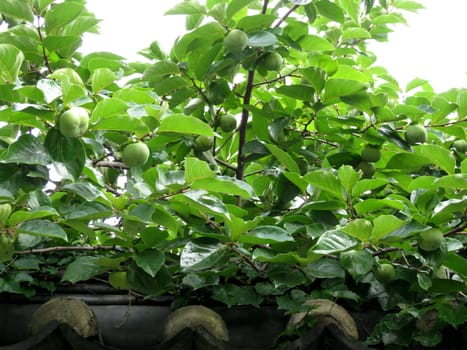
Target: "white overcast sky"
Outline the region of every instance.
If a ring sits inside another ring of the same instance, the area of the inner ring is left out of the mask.
[[[467,0],[420,0],[426,9],[416,14],[406,13],[409,26],[398,26],[390,36],[389,43],[378,43],[370,46],[371,50],[376,53],[379,65],[384,66],[404,87],[406,83],[416,77],[429,80],[437,93],[454,87],[467,89],[467,47],[465,19],[467,12]],[[119,54],[130,60],[141,59],[136,53],[156,39],[168,51],[176,37],[184,32],[184,16],[163,16],[163,13],[182,0],[87,0],[87,6],[100,20],[100,35],[86,35],[82,52],[107,51]]]

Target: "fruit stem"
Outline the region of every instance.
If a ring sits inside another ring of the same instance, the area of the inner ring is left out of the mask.
[[[247,85],[246,86],[245,94],[243,98],[243,106],[240,125],[239,128],[239,134],[238,159],[238,163],[236,171],[236,176],[238,180],[243,180],[244,178],[245,158],[243,154],[243,148],[246,142],[246,135],[249,112],[246,106],[250,105],[251,98],[253,89],[253,86],[255,71],[251,69],[248,73]]]

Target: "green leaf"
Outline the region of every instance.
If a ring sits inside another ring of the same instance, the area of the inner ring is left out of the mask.
[[[37,82],[37,87],[44,95],[45,101],[46,103],[50,103],[62,95],[61,87],[54,81],[50,79],[42,79]]]
[[[254,47],[265,47],[269,46],[274,45],[277,43],[277,38],[273,33],[266,31],[259,31],[252,33],[249,37],[248,45]]]
[[[433,279],[431,282],[431,286],[429,290],[432,293],[464,293],[465,291],[465,282],[462,282],[450,279]],[[452,308],[450,312],[452,316]]]
[[[180,256],[180,265],[183,270],[198,271],[208,269],[219,262],[224,257],[227,252],[227,247],[224,245],[216,241],[208,239],[199,239],[188,242],[183,249]]]
[[[281,94],[288,97],[299,100],[311,102],[314,100],[314,90],[311,86],[302,84],[298,84],[294,85],[283,85],[276,89],[277,93]]]
[[[327,258],[322,258],[311,263],[304,267],[304,272],[309,276],[316,278],[345,278],[345,271],[340,265],[338,260]]]
[[[360,71],[354,68],[347,65],[339,65],[338,70],[333,74],[332,78],[335,79],[335,78],[352,80],[357,81],[363,83],[368,83],[372,80],[369,77]]]
[[[340,254],[340,262],[341,266],[351,274],[353,278],[358,280],[371,271],[374,264],[375,259],[371,253],[367,250],[354,250]]]
[[[189,286],[195,290],[203,288],[207,286],[219,285],[219,278],[215,273],[209,272],[204,272],[202,273],[189,273],[184,276],[182,283],[185,285]]]
[[[359,93],[365,90],[366,86],[360,82],[354,80],[335,78],[327,80],[325,87],[324,98],[327,101],[340,97],[352,95]]]
[[[463,302],[458,303],[454,303],[448,299],[441,303],[437,303],[436,307],[439,312],[439,318],[448,324],[449,324],[456,328],[465,324],[465,322],[467,311],[467,306]],[[435,282],[440,281],[438,282],[443,282],[443,280],[436,280]],[[457,282],[460,284],[460,282],[456,281]]]
[[[342,39],[345,41],[351,39],[371,39],[371,35],[366,29],[358,27],[354,27],[346,29],[345,29],[342,34]],[[349,0],[352,1],[354,0]]]
[[[390,126],[385,124],[381,126],[378,130],[378,134],[379,134],[387,139],[402,149],[406,150],[407,151],[411,151],[411,147],[408,145],[404,139],[402,139],[398,132]]]
[[[113,116],[117,116],[125,113],[129,107],[125,102],[119,99],[113,98],[108,98],[98,102],[94,108],[91,115],[90,120],[93,124],[103,119],[109,118]]]
[[[226,19],[227,21],[231,19],[238,12],[242,9],[249,5],[250,3],[254,1],[255,0],[232,0],[228,5],[226,12]]]
[[[17,47],[10,44],[0,43],[0,77],[3,82],[9,82],[13,83],[17,78],[21,68],[21,66],[25,58],[23,53]]]
[[[64,186],[63,189],[70,191],[78,195],[84,199],[89,202],[94,201],[98,198],[100,197],[105,198],[105,197],[101,191],[96,187],[95,186],[88,182],[77,182],[75,183],[69,184]]]
[[[407,92],[416,88],[424,85],[430,82],[427,82],[429,81],[423,79],[417,78],[414,79],[407,83],[405,90]]]
[[[197,190],[205,190],[210,192],[219,193],[223,193],[242,197],[248,199],[252,198],[254,195],[254,190],[245,182],[236,179],[231,177],[223,176],[215,176],[217,177],[206,178],[202,178],[194,180],[191,186],[192,189]]]
[[[274,252],[270,249],[263,248],[259,247],[261,248],[256,248],[253,252],[252,256],[253,260],[257,261],[266,262],[286,264],[297,264],[295,263],[303,264],[307,263],[312,260],[305,258],[301,257],[297,252],[292,252],[278,253]]]
[[[351,191],[353,197],[357,198],[361,197],[361,195],[367,192],[369,192],[375,189],[381,188],[389,183],[390,182],[386,179],[379,178],[375,179],[363,179],[357,182],[354,186]]]
[[[78,2],[72,1],[68,1],[64,3],[57,4],[47,11],[45,17],[45,24],[46,32],[50,34],[51,32],[55,30],[63,27],[79,16],[84,9],[84,4]]]
[[[236,241],[240,235],[241,235],[257,226],[261,219],[262,218],[256,217],[255,219],[247,221],[233,215],[230,215],[230,217],[226,219],[225,223],[227,227],[226,231],[230,236],[232,241]]]
[[[466,187],[467,183],[467,174],[463,173],[464,174],[457,174],[444,176],[439,178],[435,178],[435,180],[431,182],[434,185],[438,187],[444,188],[461,189]]]
[[[107,118],[101,119],[97,124],[93,126],[93,130],[108,130],[119,131],[132,132],[144,135],[150,132],[149,128],[141,119],[133,117],[124,113],[123,115],[117,115],[111,116]]]
[[[418,273],[417,274],[417,278],[418,284],[420,287],[422,289],[426,291],[430,289],[432,285],[432,281],[430,277],[425,273],[420,272]]]
[[[185,179],[186,183],[190,183],[196,180],[214,177],[215,173],[209,166],[207,162],[194,157],[187,157],[185,160]]]
[[[184,203],[194,210],[198,210],[204,213],[211,214],[224,217],[229,217],[230,215],[225,206],[223,202],[216,197],[210,195],[205,191],[197,190],[193,190],[182,194],[174,195],[173,200]]]
[[[358,218],[352,221],[351,221],[344,227],[340,230],[351,236],[359,239],[360,241],[367,242],[369,241],[373,230],[373,226],[371,222],[365,219]]]
[[[387,169],[399,169],[402,171],[411,172],[419,169],[431,163],[430,159],[425,156],[412,153],[397,153],[389,160],[386,166]]]
[[[15,0],[2,0],[0,3],[0,13],[7,17],[22,20],[29,22],[33,22],[33,14],[31,5],[27,1]]]
[[[99,263],[101,258],[97,256],[79,256],[71,263],[67,267],[62,277],[61,281],[74,283],[87,280],[104,272],[109,268],[100,264]]]
[[[315,3],[319,13],[325,17],[342,24],[343,22],[344,24],[345,16],[343,10],[337,5],[328,0],[320,0]]]
[[[311,185],[324,191],[331,196],[339,199],[344,201],[343,189],[342,185],[339,180],[332,171],[323,169],[310,172],[304,175],[304,179]]]
[[[22,134],[17,141],[9,146],[8,151],[5,158],[2,162],[11,163],[15,163],[35,165],[40,165],[47,166],[50,162],[50,158],[46,150],[43,145],[39,139],[29,134]]]
[[[405,206],[403,202],[399,200],[389,199],[382,199],[370,198],[365,200],[354,205],[354,209],[355,209],[358,215],[364,215],[370,212],[378,211],[383,208],[390,208],[398,210],[402,210]]]
[[[444,222],[448,222],[452,220],[456,217],[463,217],[463,213],[465,210],[467,203],[467,198],[462,199],[451,199],[444,201],[440,203],[434,208],[431,220],[436,224],[439,224]]]
[[[98,93],[99,92],[113,83],[116,79],[115,73],[113,71],[108,68],[97,68],[93,73],[91,77],[91,83],[92,89],[94,93]]]
[[[446,256],[442,264],[459,275],[464,281],[467,280],[467,263],[466,259],[462,256],[453,252],[449,252]]]
[[[316,35],[307,35],[299,41],[299,44],[301,48],[305,51],[333,51],[335,48],[333,44],[324,38],[320,37]]]
[[[305,275],[300,271],[290,266],[276,264],[278,265],[270,265],[266,272],[267,276],[271,279],[275,288],[280,288],[284,286],[291,288],[300,285],[304,284],[307,280]]]
[[[143,270],[136,265],[136,263],[132,263],[129,267],[127,276],[131,289],[148,296],[157,296],[162,294],[166,292],[166,289],[170,287],[171,283],[171,277],[168,272],[166,266],[161,266],[155,277],[152,277]]]
[[[350,249],[358,245],[360,243],[352,237],[350,237],[342,231],[338,230],[325,231],[326,232],[320,236],[316,244],[312,247],[308,253],[319,254],[325,255],[326,254],[331,254],[345,251]]]
[[[286,242],[293,242],[294,240],[293,236],[288,232],[280,227],[272,226],[259,226],[254,228],[250,231],[238,237],[238,240],[245,243],[256,244],[270,244]]]
[[[175,63],[171,61],[164,60],[156,63],[148,67],[145,71],[142,79],[151,82],[157,82],[161,79],[171,75],[177,74],[181,73],[178,67]]]
[[[352,166],[346,165],[342,165],[338,170],[338,177],[347,194],[351,194],[357,183],[359,179],[359,174],[354,170]]]
[[[277,16],[269,14],[260,14],[258,15],[254,15],[243,17],[238,21],[237,26],[238,28],[242,29],[247,32],[269,28],[272,24],[277,18]]]
[[[166,12],[165,11],[165,15],[189,15],[206,14],[206,10],[204,6],[200,5],[197,1],[187,1],[180,3],[175,6]]]
[[[91,279],[93,277],[110,270],[118,270],[122,262],[126,260],[126,257],[114,258],[110,258],[103,256],[78,256],[72,263],[68,265],[62,277],[61,282],[67,281],[73,283],[74,283]]]
[[[107,218],[111,216],[112,212],[110,208],[100,203],[96,202],[85,202],[75,207],[71,212],[66,215],[66,220],[87,220],[85,221]]]
[[[159,128],[159,132],[172,132],[184,134],[194,134],[199,135],[214,136],[214,132],[208,124],[195,117],[183,115],[184,114],[172,114],[162,119]]]
[[[379,241],[382,238],[392,232],[402,227],[405,223],[405,222],[392,215],[381,215],[375,218],[373,222],[372,241],[375,242]]]
[[[211,49],[213,43],[219,40],[225,36],[225,29],[220,23],[216,22],[210,22],[206,24],[201,26],[189,33],[185,35],[179,40],[175,43],[174,52],[179,60],[183,60],[188,53],[193,52],[203,52],[207,50]]]
[[[460,90],[457,96],[456,102],[457,106],[457,111],[459,119],[460,118],[465,118],[467,115],[467,90],[465,89],[461,90]]]
[[[20,210],[12,213],[8,220],[8,226],[15,226],[21,223],[29,220],[38,219],[46,217],[53,216],[58,217],[59,215],[55,208],[46,206],[39,206],[28,211],[24,211]]]
[[[214,290],[212,297],[213,299],[224,303],[230,307],[237,305],[252,305],[258,307],[263,302],[263,298],[256,293],[254,286],[239,286],[231,284],[228,284],[224,286],[220,286]]]
[[[382,238],[380,242],[385,243],[400,242],[407,239],[411,236],[415,234],[426,230],[431,227],[418,223],[417,221],[412,221],[391,232]]]
[[[17,232],[41,237],[56,238],[68,241],[67,234],[62,227],[50,221],[46,220],[31,220],[22,224],[18,227]]]
[[[44,144],[48,152],[54,161],[59,163],[55,163],[55,171],[61,176],[66,179],[77,180],[82,173],[86,159],[86,150],[81,140],[77,138],[63,137],[59,130],[53,127],[47,134]]]
[[[81,37],[77,36],[47,36],[44,40],[44,47],[51,52],[56,51],[60,54],[65,57],[69,57],[81,46],[82,42]]]
[[[354,23],[358,24],[359,23],[360,11],[360,1],[350,0],[339,0],[338,2],[340,6],[354,22]]]
[[[264,145],[282,164],[291,172],[295,173],[300,174],[300,170],[297,164],[293,158],[286,152],[282,150],[278,147],[274,145],[265,143]]]
[[[138,266],[144,271],[152,277],[155,277],[158,272],[163,264],[165,260],[165,256],[163,252],[157,249],[149,249],[151,250],[146,250],[142,252],[136,253],[133,257],[133,259]]]
[[[423,144],[416,147],[416,151],[420,153],[420,154],[428,159],[435,165],[439,167],[443,170],[450,175],[454,174],[456,165],[456,160],[452,153],[447,149],[437,145],[429,144]]]

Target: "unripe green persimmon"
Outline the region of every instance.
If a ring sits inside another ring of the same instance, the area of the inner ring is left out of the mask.
[[[436,228],[433,228],[426,231],[420,233],[418,241],[418,244],[419,248],[425,251],[429,252],[434,251],[440,248],[441,245],[444,238],[443,234],[440,230]]]
[[[418,143],[425,143],[427,140],[427,133],[426,129],[423,125],[417,124],[413,125],[409,125],[405,131],[405,138],[408,144],[413,145],[414,145]]]
[[[141,165],[145,164],[149,157],[150,151],[148,147],[145,143],[141,142],[138,142],[127,145],[122,152],[122,159],[125,164],[129,167],[141,166]]]
[[[365,161],[361,161],[358,165],[358,169],[362,171],[364,179],[365,178],[371,178],[374,174],[376,170],[376,168],[374,164],[370,162]]]
[[[279,71],[281,68],[283,63],[283,59],[281,55],[275,52],[271,52],[273,53],[267,53],[263,58],[263,60],[264,68],[269,71]]]
[[[394,267],[391,264],[387,263],[383,263],[377,267],[375,274],[376,279],[382,283],[388,283],[393,280],[395,279],[396,275]]]
[[[228,33],[226,37],[224,39],[224,46],[226,50],[227,51],[233,53],[239,53],[245,49],[247,47],[248,43],[248,37],[246,33],[241,30],[235,29],[232,30],[232,31]]]
[[[204,135],[200,135],[194,139],[194,146],[195,150],[203,152],[208,150],[212,148],[214,142],[212,137]]]
[[[453,148],[460,153],[464,154],[465,153],[467,152],[467,141],[465,140],[460,139],[455,141],[454,141],[452,145]]]
[[[367,146],[362,150],[361,157],[363,161],[372,162],[377,162],[381,157],[381,153],[379,148],[372,146]]]
[[[234,130],[237,126],[237,122],[234,116],[227,114],[220,116],[219,121],[219,125],[221,129],[225,132],[230,132]]]
[[[83,134],[87,130],[89,121],[89,115],[86,109],[79,107],[73,107],[61,114],[59,121],[59,128],[62,135],[66,137],[77,137]]]

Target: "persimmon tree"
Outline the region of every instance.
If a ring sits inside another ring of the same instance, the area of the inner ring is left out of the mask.
[[[177,39],[169,53],[162,50],[155,38],[148,36],[148,47],[141,51],[141,62],[130,62],[112,52],[79,53],[84,32],[97,32],[98,19],[86,9],[84,0],[1,0],[2,25],[0,43],[0,292],[15,293],[30,297],[41,291],[53,291],[59,285],[96,279],[139,296],[173,295],[175,306],[209,300],[230,305],[257,305],[270,300],[289,313],[302,312],[307,298],[326,298],[336,300],[354,311],[372,307],[387,313],[366,342],[370,344],[431,346],[444,341],[442,332],[465,323],[466,241],[466,140],[467,89],[435,92],[427,80],[416,78],[402,88],[366,46],[373,40],[386,41],[393,25],[404,22],[403,12],[422,9],[418,2],[401,0],[293,0],[287,1],[231,0],[183,1],[165,14],[186,16],[186,32]],[[435,322],[422,322],[427,314],[434,315]]]

